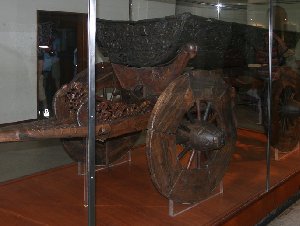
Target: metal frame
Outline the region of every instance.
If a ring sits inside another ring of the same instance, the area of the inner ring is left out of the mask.
[[[129,21],[133,21],[133,0],[129,0]]]
[[[273,0],[269,0],[269,44],[268,48],[269,54],[269,72],[268,91],[268,101],[267,99],[268,105],[268,136],[267,141],[266,160],[266,191],[268,192],[270,189],[270,165],[271,151],[271,147],[270,145],[272,133],[271,132],[271,121],[272,117],[271,112],[271,106],[272,102],[271,98],[272,90],[272,56],[273,36]]]
[[[88,226],[95,226],[95,46],[96,24],[96,0],[89,0],[88,11],[88,72],[88,81],[89,85],[88,100],[88,134],[87,165],[88,170],[87,175],[88,175],[87,179],[88,193],[87,192],[88,198]]]

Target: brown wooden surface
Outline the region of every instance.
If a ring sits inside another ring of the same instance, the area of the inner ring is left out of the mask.
[[[162,92],[152,111],[148,125],[146,147],[148,161],[152,180],[159,192],[166,197],[180,203],[195,203],[212,194],[214,189],[218,186],[225,173],[232,155],[236,138],[236,129],[232,105],[233,101],[231,97],[231,88],[221,78],[221,74],[216,71],[209,71],[195,70],[186,73],[175,80]],[[183,162],[179,157],[180,154],[176,153],[178,146],[191,150],[183,156],[190,162],[188,164]],[[190,109],[198,103],[197,120],[195,115],[193,120],[187,120],[187,114],[192,114]],[[188,141],[182,142],[185,139],[181,132],[188,134]],[[205,117],[206,112],[209,112],[211,118]],[[188,165],[194,161],[195,166]],[[204,158],[208,159],[205,163]],[[211,129],[206,130],[209,126]],[[220,136],[216,135],[220,132]],[[198,143],[194,142],[196,139]]]
[[[96,205],[97,225],[131,225],[211,225],[224,223],[228,225],[252,225],[259,221],[267,212],[276,207],[289,196],[298,190],[300,183],[300,168],[299,163],[300,153],[296,152],[281,161],[272,160],[271,172],[273,185],[288,179],[277,188],[267,195],[263,195],[265,186],[265,154],[264,150],[265,140],[264,135],[251,132],[244,130],[240,130],[237,145],[237,151],[234,155],[228,171],[224,179],[224,194],[206,201],[187,212],[174,218],[168,216],[168,202],[155,189],[151,182],[143,148],[136,149],[133,153],[131,166],[126,164],[107,170],[97,172],[97,200]],[[34,225],[44,225],[67,226],[86,225],[87,212],[83,205],[83,176],[77,176],[77,165],[74,164],[42,173],[5,183],[0,184],[0,225]]]
[[[74,123],[70,124],[62,122],[57,121],[56,119],[50,118],[51,119],[40,120],[17,124],[10,127],[0,128],[0,142],[14,142],[35,140],[49,138],[66,138],[83,137],[83,138],[87,136],[87,126],[79,126]],[[120,136],[127,134],[141,131],[145,129],[147,125],[150,113],[144,113],[146,114],[129,117],[125,120],[117,120],[113,122],[109,122],[101,124],[96,124],[96,135],[97,139],[103,140]]]
[[[180,76],[186,67],[190,59],[194,58],[197,52],[198,47],[193,44],[188,44],[183,46],[181,50],[174,59],[165,65],[161,65],[156,67],[130,67],[120,64],[111,64],[117,77],[121,84],[122,88],[129,90],[134,90],[138,85],[142,85],[146,95],[157,95],[164,91],[169,84],[178,77]]]

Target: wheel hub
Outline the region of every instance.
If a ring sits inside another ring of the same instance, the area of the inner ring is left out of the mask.
[[[190,147],[195,150],[204,151],[210,151],[222,148],[225,144],[225,136],[224,132],[213,124],[205,122],[193,124],[179,128],[177,133],[177,137],[181,142],[186,144]]]

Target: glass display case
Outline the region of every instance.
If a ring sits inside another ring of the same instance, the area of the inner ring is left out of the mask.
[[[286,181],[295,176],[299,170],[298,162],[299,154],[299,99],[298,95],[299,73],[299,19],[298,21],[299,2],[296,1],[291,4],[283,1],[274,1],[272,10],[273,16],[273,49],[277,48],[281,51],[277,53],[273,50],[272,61],[278,60],[278,63],[273,63],[272,75],[273,75],[271,98],[272,101],[270,110],[272,115],[271,126],[272,135],[271,136],[271,149],[272,153],[271,157],[270,176],[271,174],[270,185],[274,189]],[[293,195],[295,200],[296,191]]]
[[[55,114],[52,105],[52,99],[56,91],[74,78],[76,64],[78,73],[87,67],[86,39],[87,33],[86,16],[87,18],[88,1],[70,1],[13,1],[0,2],[1,20],[0,30],[1,36],[0,47],[1,61],[0,122],[2,142],[0,145],[1,159],[0,173],[1,177],[1,223],[7,225],[33,225],[43,223],[55,225],[72,225],[74,221],[81,225],[87,225],[87,219],[83,205],[83,177],[77,176],[77,165],[73,165],[73,161],[66,153],[59,139],[47,139],[47,135],[42,139],[31,139],[24,142],[10,142],[4,138],[8,131],[12,131],[8,127],[22,130],[20,123],[33,123],[37,118],[42,121],[51,120],[44,124],[50,126]],[[72,185],[74,189],[71,196],[66,195],[67,189],[60,188],[68,184]],[[61,219],[58,215],[69,216],[73,220]],[[74,53],[77,49],[77,63],[74,64]],[[71,204],[73,196],[76,204]],[[72,178],[66,175],[76,175]],[[36,124],[36,131],[40,125]],[[65,174],[65,170],[71,173]]]
[[[4,200],[17,204],[18,199],[35,200],[37,194],[41,200],[32,202],[24,215],[30,219],[42,200],[52,206],[53,200],[58,200],[63,217],[56,219],[56,214],[47,207],[40,209],[41,217],[32,219],[58,225],[61,219],[67,225],[99,224],[131,224],[132,218],[137,225],[158,223],[182,225],[182,218],[188,224],[221,224],[234,219],[242,225],[245,220],[240,213],[270,194],[285,186],[284,181],[297,176],[299,152],[299,127],[298,78],[299,57],[298,42],[299,36],[297,2],[270,1],[148,0],[79,1],[75,3],[65,0],[48,3],[42,1],[24,6],[14,1],[3,5],[0,48],[4,57],[0,63],[2,71],[0,121],[0,148],[14,159],[18,159],[19,154],[29,143],[28,154],[32,148],[51,151],[44,158],[37,158],[35,154],[30,160],[30,165],[42,165],[34,171],[48,171],[2,184],[3,194],[12,194],[21,187],[27,188],[19,197]],[[3,181],[33,173],[26,170],[27,165],[19,160],[8,165],[3,171]],[[256,223],[279,206],[275,204],[254,215],[250,222]],[[24,172],[11,176],[11,165],[24,166]],[[3,210],[22,211],[3,203]],[[284,197],[290,197],[297,186],[297,182]],[[44,218],[43,211],[49,213],[50,217]],[[35,192],[30,193],[24,192],[31,189]],[[47,170],[62,165],[55,170]]]

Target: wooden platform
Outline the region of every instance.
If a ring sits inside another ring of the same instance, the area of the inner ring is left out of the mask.
[[[271,183],[273,187],[269,193],[265,194],[265,178],[266,174],[265,159],[265,135],[244,130],[240,130],[237,145],[237,151],[234,155],[229,169],[224,179],[224,194],[213,198],[176,217],[168,217],[168,201],[157,192],[151,182],[147,166],[144,148],[137,149],[133,153],[131,165],[126,164],[107,170],[97,172],[97,207],[96,211],[97,217],[97,225],[119,226],[124,225],[136,226],[157,225],[228,225],[253,225],[258,222],[272,210],[276,208],[290,196],[299,190],[300,184],[300,153],[296,152],[281,161],[272,160],[271,173]],[[77,164],[67,166],[9,182],[0,184],[0,225],[9,226],[13,225],[32,226],[38,225],[71,226],[87,225],[87,212],[83,205],[83,177],[77,175]]]

